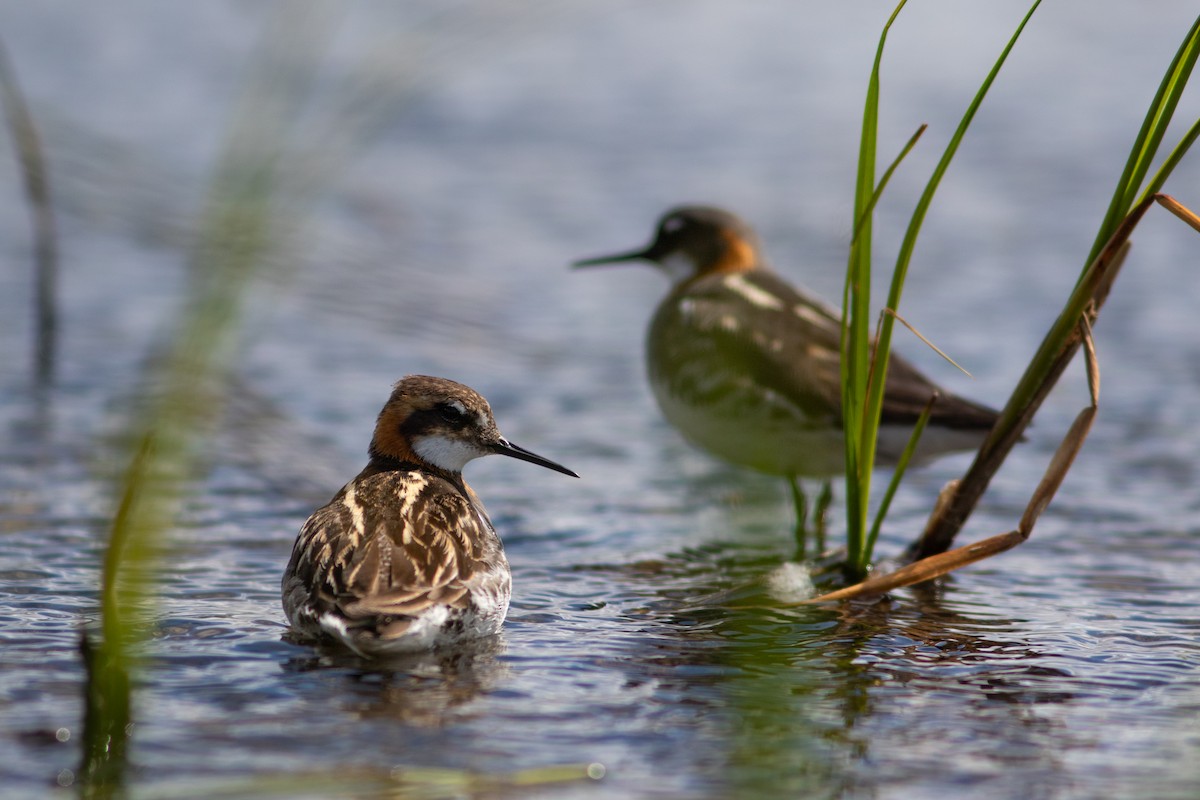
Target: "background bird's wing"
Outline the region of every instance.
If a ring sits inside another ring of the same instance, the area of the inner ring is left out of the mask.
[[[893,352],[890,361],[882,414],[882,421],[886,424],[915,423],[936,390],[940,394],[931,412],[930,421],[942,427],[965,429],[987,429],[993,425],[998,415],[995,410],[939,388],[908,362]]]
[[[712,276],[701,280],[664,304],[649,338],[653,357],[674,367],[665,371],[675,383],[671,390],[696,402],[712,402],[718,393],[743,390],[770,391],[789,401],[806,419],[829,423],[840,416],[840,396],[838,351],[839,331],[837,318],[817,300],[803,296],[772,273],[760,270],[729,276]]]
[[[708,358],[720,363],[735,363],[746,380],[788,399],[809,419],[822,419],[841,424],[840,353],[840,314],[816,298],[801,293],[773,272],[760,269],[730,276],[714,276],[694,285],[671,306],[674,323],[661,327],[681,332],[665,344],[674,358]],[[883,424],[913,424],[938,387],[898,354],[891,354],[882,414]],[[987,428],[995,421],[996,411],[943,390],[932,412],[932,420],[947,427]],[[667,337],[651,335],[652,346]]]

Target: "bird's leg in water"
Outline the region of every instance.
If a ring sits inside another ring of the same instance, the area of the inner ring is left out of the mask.
[[[818,558],[826,551],[826,525],[828,513],[833,497],[831,480],[825,479],[816,502],[814,526],[815,534],[816,554]]]
[[[808,531],[807,523],[808,509],[808,501],[797,477],[791,474],[788,478],[796,516],[794,535],[796,545],[795,560],[802,561],[806,556],[806,550]],[[823,523],[819,536],[824,539]]]
[[[809,502],[797,476],[787,476],[792,495],[796,517],[794,533],[796,546],[795,559],[799,561],[806,557],[809,531]],[[828,513],[833,497],[831,480],[824,480],[816,500],[811,521],[815,547],[815,556],[820,557],[826,550],[826,526]]]

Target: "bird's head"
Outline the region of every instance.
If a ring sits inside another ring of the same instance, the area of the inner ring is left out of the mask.
[[[484,397],[465,385],[447,379],[412,374],[397,382],[389,399],[379,414],[369,452],[373,461],[412,463],[428,465],[453,473],[460,473],[465,465],[476,458],[493,454],[506,455],[576,477],[574,471],[509,442],[499,431],[489,404]]]
[[[676,284],[714,273],[736,273],[758,268],[762,264],[759,240],[753,229],[733,213],[711,206],[681,206],[668,211],[660,218],[654,239],[648,246],[631,251],[576,261],[573,266],[585,267],[646,260],[659,267]]]

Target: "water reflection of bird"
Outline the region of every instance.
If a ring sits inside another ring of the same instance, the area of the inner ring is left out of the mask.
[[[511,591],[511,575],[502,545],[481,502],[460,474],[465,464],[478,457],[500,453],[577,477],[573,471],[511,443],[500,434],[487,401],[472,389],[447,379],[410,375],[398,382],[377,420],[367,466],[326,505],[314,512],[302,527],[282,581],[283,605],[291,626],[303,636],[335,640],[364,656],[412,652],[497,633],[506,615]]]
[[[397,720],[414,727],[437,728],[462,721],[462,716],[478,697],[485,694],[510,675],[511,667],[501,656],[507,648],[502,634],[465,641],[452,647],[391,656],[372,664],[369,670],[360,669],[363,661],[350,650],[335,644],[316,646],[310,653],[289,658],[282,665],[283,669],[296,675],[327,673],[334,678],[337,690],[330,695],[337,711],[356,720],[382,719]],[[329,680],[320,680],[323,690],[328,692]]]
[[[828,477],[845,469],[840,386],[840,314],[795,288],[766,266],[756,233],[736,215],[714,207],[688,206],[670,210],[660,218],[654,240],[642,249],[575,262],[577,267],[643,260],[659,267],[673,284],[653,315],[645,342],[649,382],[664,416],[692,443],[729,462],[788,478],[797,509],[797,535],[803,537],[808,509],[798,478],[825,478],[814,521],[820,530],[830,497]],[[935,392],[939,395],[915,458],[920,459],[978,446],[997,418],[997,412],[941,389],[900,357],[892,355],[886,384],[877,459],[882,464],[894,463],[905,449],[912,427]]]

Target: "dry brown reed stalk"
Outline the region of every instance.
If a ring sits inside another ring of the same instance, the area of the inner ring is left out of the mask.
[[[906,586],[931,580],[963,567],[991,557],[1015,547],[1028,539],[1038,518],[1051,501],[1086,439],[1098,410],[1099,388],[1099,371],[1090,329],[1085,317],[1079,322],[1086,355],[1091,402],[1079,414],[1065,436],[1030,499],[1016,529],[963,547],[930,556],[878,577],[805,601],[809,604],[844,600],[874,596]],[[952,482],[939,500],[939,508],[952,498],[959,482]]]
[[[1160,194],[1154,196],[1157,202],[1179,218],[1188,224],[1194,229],[1200,232],[1200,217],[1170,195]]]
[[[1128,239],[1153,200],[1149,197],[1130,212],[1077,284],[1059,317],[1051,328],[1014,392],[1000,419],[951,496],[941,504],[929,521],[923,534],[907,555],[908,560],[914,561],[946,551],[1011,450],[1021,439],[1028,425],[1078,350],[1084,338],[1078,323],[1082,317],[1092,326],[1111,289],[1128,249]]]

